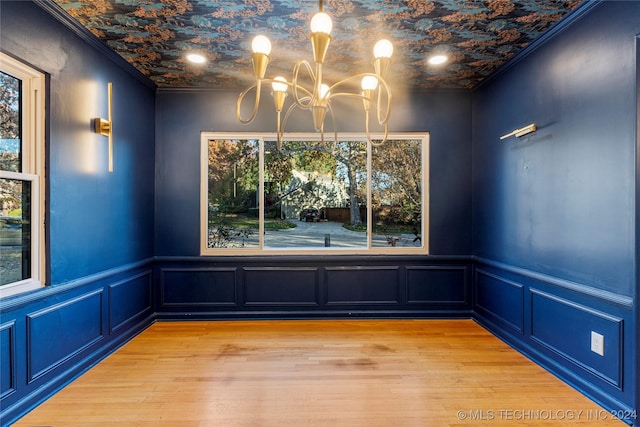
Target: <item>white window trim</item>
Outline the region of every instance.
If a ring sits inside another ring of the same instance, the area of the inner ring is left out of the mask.
[[[259,221],[259,248],[208,248],[208,141],[218,139],[243,139],[259,141],[259,195],[264,196],[264,141],[276,141],[278,135],[274,133],[238,132],[220,132],[202,131],[201,136],[200,222],[200,253],[204,256],[308,255],[427,255],[429,251],[429,148],[430,136],[428,132],[402,133],[388,134],[388,140],[399,139],[422,139],[422,174],[421,178],[422,186],[422,238],[423,246],[419,248],[404,247],[400,248],[371,247],[371,233],[368,233],[368,248],[303,248],[285,249],[264,247],[264,221]],[[319,133],[287,133],[283,140],[314,141],[320,141]],[[366,135],[359,133],[339,133],[339,141],[355,140],[359,141],[366,140]],[[367,149],[367,169],[371,170],[371,150]],[[264,202],[259,203],[259,219],[264,218]],[[367,200],[371,200],[371,187],[369,179],[367,185]],[[367,215],[367,229],[372,230],[372,220],[371,215]],[[383,134],[370,134],[373,140],[382,139]]]
[[[45,285],[45,268],[46,264],[45,251],[45,202],[44,197],[45,179],[44,175],[45,167],[45,105],[44,101],[45,87],[45,76],[40,72],[22,63],[10,56],[0,52],[0,70],[22,80],[22,172],[12,172],[0,170],[0,178],[15,179],[31,182],[31,228],[31,278],[0,286],[0,298],[2,298],[40,288]]]

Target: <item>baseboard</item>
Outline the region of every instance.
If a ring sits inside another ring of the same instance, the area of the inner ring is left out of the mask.
[[[214,320],[264,320],[269,319],[273,320],[300,319],[347,319],[351,318],[366,319],[409,319],[413,318],[420,319],[471,319],[473,315],[472,310],[351,310],[337,310],[315,311],[310,310],[298,311],[279,311],[275,310],[263,311],[254,310],[250,311],[226,311],[204,312],[166,312],[156,313],[157,321]]]

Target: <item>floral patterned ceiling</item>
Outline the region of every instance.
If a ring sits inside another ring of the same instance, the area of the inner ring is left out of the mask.
[[[53,0],[65,11],[160,87],[239,88],[247,85],[252,79],[250,41],[256,34],[265,34],[271,39],[273,46],[267,78],[280,74],[289,76],[297,59],[312,60],[308,29],[311,16],[318,11],[318,1],[312,0]],[[372,45],[383,36],[393,41],[395,47],[390,81],[401,78],[403,84],[416,89],[449,88],[469,89],[475,86],[580,4],[581,0],[324,0],[324,11],[332,17],[334,25],[333,38],[325,63],[325,75],[328,81],[371,70]],[[437,52],[448,54],[449,62],[439,66],[427,65],[426,58]],[[188,52],[201,52],[207,57],[207,62],[199,67],[190,63],[184,57]]]

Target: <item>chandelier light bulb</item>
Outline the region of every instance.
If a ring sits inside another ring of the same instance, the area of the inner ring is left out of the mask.
[[[375,44],[373,52],[375,58],[390,58],[393,53],[393,45],[389,40],[385,39],[381,39]]]
[[[287,92],[288,87],[286,78],[285,78],[281,76],[278,76],[274,78],[275,82],[272,82],[272,88],[274,92]],[[282,83],[277,83],[279,82],[284,82]]]
[[[330,34],[332,30],[332,21],[328,14],[323,12],[319,12],[314,15],[312,19],[310,24],[310,28],[312,33],[321,33]]]
[[[378,79],[374,76],[364,76],[361,82],[361,88],[364,90],[374,90],[377,88],[378,84]]]
[[[320,94],[320,99],[323,99],[329,96],[329,87],[328,85],[323,83],[324,84],[321,84],[320,89],[319,96]]]
[[[260,53],[268,56],[271,51],[271,42],[266,36],[262,35],[257,35],[252,41],[251,47],[254,53]]]

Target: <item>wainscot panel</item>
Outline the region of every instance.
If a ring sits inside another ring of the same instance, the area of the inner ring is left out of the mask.
[[[475,306],[476,310],[483,312],[498,321],[522,334],[524,325],[524,285],[505,279],[486,271],[480,269],[476,269],[475,274],[475,285],[476,297]]]
[[[162,268],[160,275],[161,286],[160,293],[160,306],[165,307],[182,305],[187,306],[201,306],[206,307],[225,306],[237,306],[237,268],[233,267],[225,268]]]
[[[593,374],[597,375],[620,389],[622,388],[622,374],[623,320],[618,318],[535,289],[531,289],[531,335],[532,339],[572,361],[578,366]],[[604,355],[602,356],[590,350],[591,336],[592,330],[604,336]]]
[[[450,304],[469,304],[470,295],[468,282],[469,272],[469,268],[465,266],[455,266],[451,267],[437,266],[407,266],[407,300],[408,304],[423,304],[427,303]]]
[[[477,258],[474,277],[475,302],[474,307],[474,316],[477,321],[506,342],[607,409],[616,413],[632,415],[634,410],[635,377],[634,346],[633,311],[633,299],[578,283],[489,260]],[[591,350],[591,331],[604,336],[604,351],[602,356]],[[524,318],[522,327],[514,328],[514,320]],[[628,417],[625,421],[630,423],[638,421]],[[507,304],[515,304],[518,308],[509,308]]]
[[[315,306],[319,305],[318,297],[319,293],[319,268],[266,267],[260,268],[244,268],[244,289],[245,305],[290,305]]]
[[[13,320],[0,325],[0,399],[15,391],[16,385],[16,374],[17,376],[15,359],[16,355],[15,342],[15,320]]]
[[[471,318],[471,258],[464,256],[304,256],[220,257],[156,257],[155,270],[159,281],[156,287],[156,318],[169,320],[185,319],[365,317],[412,317],[423,318],[428,317]]]
[[[326,268],[327,305],[358,304],[400,304],[400,286],[399,267],[392,266],[384,267],[348,267]]]
[[[121,345],[151,324],[155,318],[151,304],[153,279],[152,258],[75,280],[0,300],[0,316],[3,320],[0,330],[0,373],[2,377],[0,397],[0,426],[10,425],[21,416],[45,400]]]
[[[139,274],[113,284],[109,286],[109,321],[110,325],[109,332],[113,333],[149,313],[152,309],[152,270],[147,270]]]
[[[28,374],[29,382],[34,380],[102,338],[102,322],[103,290],[99,289],[84,295],[27,315],[28,353],[27,358]]]

